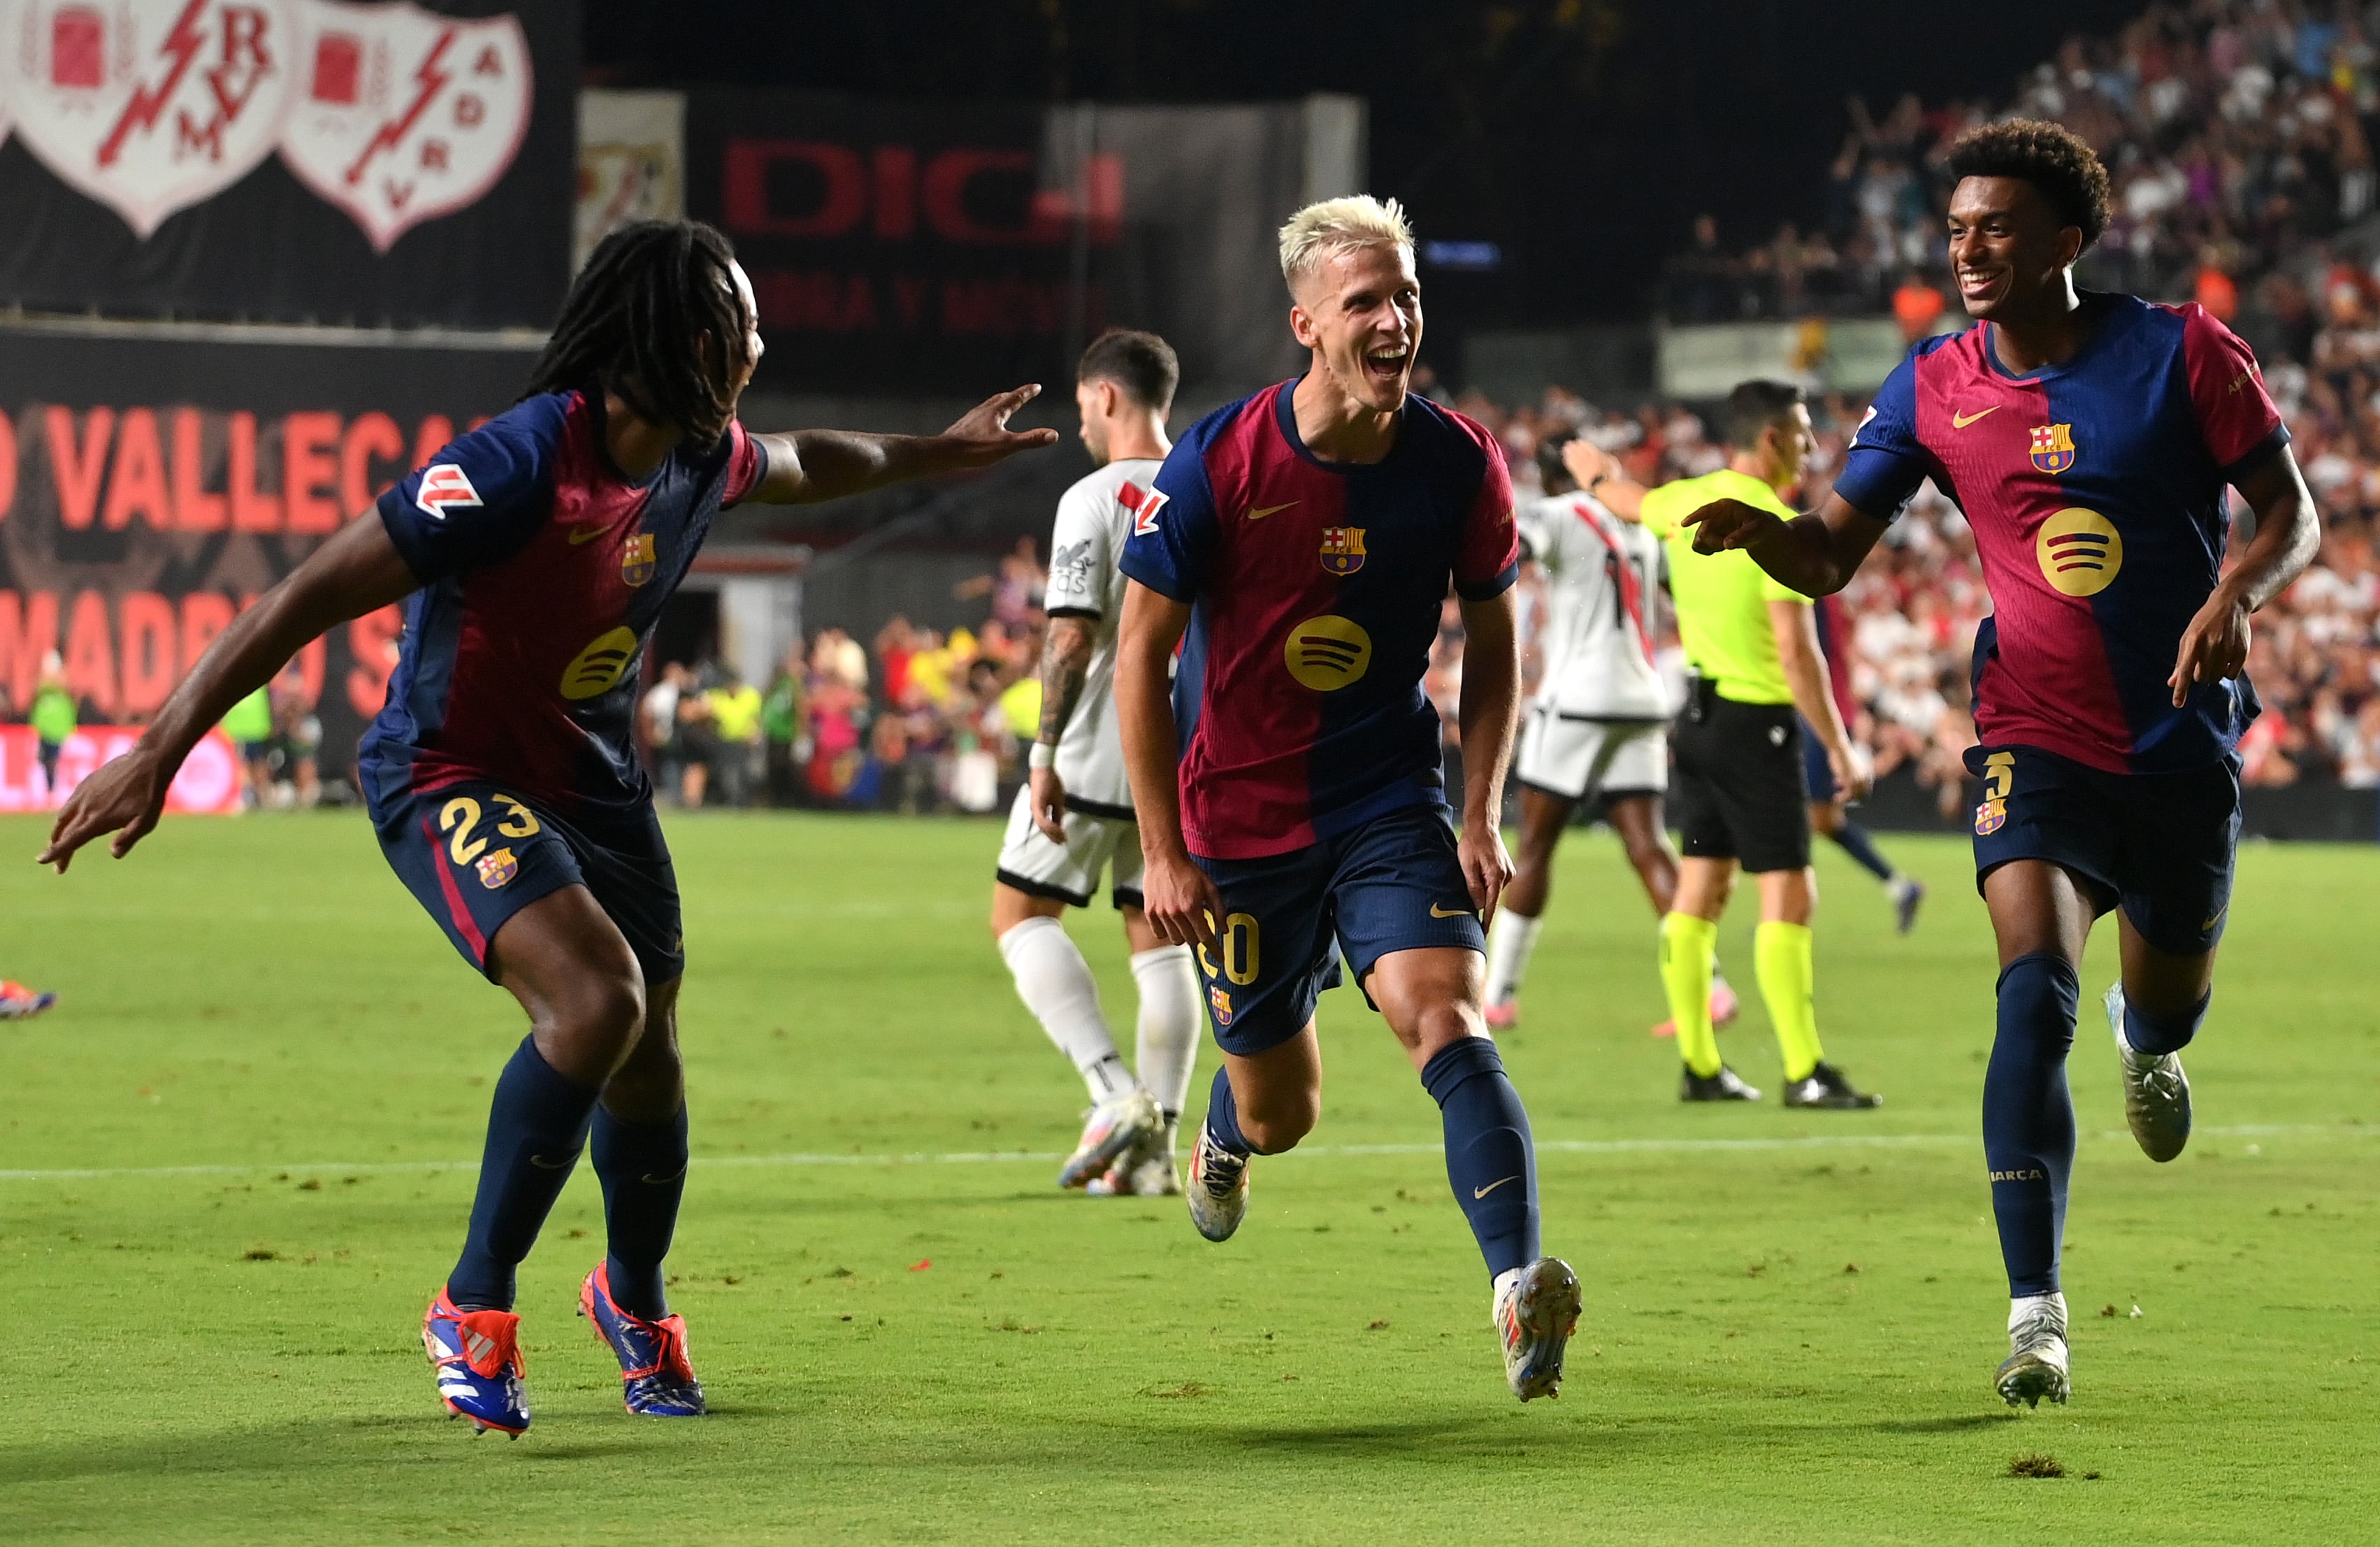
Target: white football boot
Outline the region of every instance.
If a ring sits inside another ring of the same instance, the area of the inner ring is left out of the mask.
[[[2137,1053],[2128,1042],[2123,1029],[2126,1001],[2119,982],[2107,990],[2103,1003],[2119,1054],[2128,1124],[2141,1150],[2154,1161],[2163,1163],[2177,1158],[2185,1148],[2192,1129],[2192,1105],[2190,1087],[2178,1053],[2156,1054]]]
[[[1171,1125],[1162,1127],[1156,1137],[1119,1158],[1105,1174],[1087,1184],[1086,1190],[1094,1197],[1174,1197],[1182,1192],[1173,1153],[1177,1132]]]
[[[1129,1091],[1096,1104],[1090,1109],[1077,1147],[1062,1167],[1058,1180],[1062,1188],[1081,1188],[1108,1172],[1118,1161],[1163,1131],[1163,1116],[1153,1097],[1138,1087]]]
[[[2008,1326],[2011,1354],[1998,1369],[1995,1386],[2008,1405],[2035,1407],[2045,1398],[2058,1406],[2067,1403],[2070,1388],[2066,1303],[2061,1292],[2012,1299]]]
[[[1249,1194],[1249,1157],[1237,1156],[1217,1145],[1202,1123],[1192,1154],[1184,1194],[1194,1224],[1205,1238],[1219,1243],[1234,1234],[1245,1214]]]
[[[1581,1288],[1572,1270],[1560,1259],[1546,1257],[1496,1277],[1491,1306],[1492,1319],[1500,1337],[1507,1382],[1516,1397],[1524,1403],[1539,1396],[1558,1396],[1566,1344],[1575,1330],[1583,1306]]]

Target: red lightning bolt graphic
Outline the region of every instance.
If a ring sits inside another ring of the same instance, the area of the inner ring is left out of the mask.
[[[164,81],[154,92],[139,87],[96,156],[99,166],[109,166],[117,160],[125,140],[133,131],[149,129],[176,91],[203,40],[196,26],[197,17],[209,0],[189,0],[160,50],[160,55],[170,56],[174,63]]]
[[[440,36],[414,76],[420,89],[402,117],[382,126],[345,175],[344,181],[350,186],[359,183],[370,160],[383,151],[395,151],[451,77],[439,67],[455,36],[456,29],[448,26]]]

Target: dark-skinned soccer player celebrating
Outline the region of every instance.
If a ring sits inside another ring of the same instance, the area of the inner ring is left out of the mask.
[[[421,1329],[442,1402],[476,1427],[519,1434],[530,1424],[514,1309],[516,1272],[589,1139],[605,1204],[608,1252],[583,1282],[579,1306],[619,1358],[628,1410],[651,1417],[698,1416],[707,1407],[662,1277],[688,1167],[687,1119],[674,1014],[685,960],[676,879],[631,734],[639,663],[666,601],[686,575],[717,512],[740,502],[809,503],[985,464],[1056,441],[1055,431],[1011,432],[1006,422],[1038,389],[1026,386],[987,400],[938,436],[746,432],[735,410],[762,350],[751,287],[722,235],[700,224],[650,222],[623,227],[589,255],[518,404],[445,447],[334,537],[218,638],[128,753],[100,770],[65,805],[41,859],[64,871],[78,848],[109,833],[119,859],[155,826],[174,774],[199,737],[309,641],[343,622],[402,601],[407,629],[387,700],[358,754],[366,801],[388,861],[466,959],[516,997],[531,1027],[497,1082],[467,1242]]]
[[[1974,329],[1920,344],[1881,387],[1825,507],[1790,520],[1731,500],[1695,512],[1698,548],[1742,548],[1774,578],[1811,596],[1840,590],[1921,483],[1929,479],[1960,506],[1972,526],[1995,607],[1975,645],[1975,865],[1998,945],[1998,1024],[1983,1099],[1985,1161],[2010,1292],[2010,1352],[1994,1383],[2010,1404],[2067,1400],[2070,1357],[2058,1259],[2076,1128],[2064,1067],[2077,1021],[2082,947],[2097,915],[2118,911],[2122,974],[2105,997],[2133,1136],[2154,1161],[2178,1156],[2191,1132],[2191,1096],[2179,1056],[2208,1012],[2216,948],[2228,907],[2240,814],[2238,740],[2260,706],[2246,676],[2251,615],[2301,573],[2320,542],[2315,510],[2250,349],[2204,310],[2076,289],[2070,270],[2109,220],[2109,178],[2090,147],[2058,125],[2018,120],[1972,131],[1950,150],[1949,260]],[[2227,568],[2228,484],[2254,512],[2253,533]]]

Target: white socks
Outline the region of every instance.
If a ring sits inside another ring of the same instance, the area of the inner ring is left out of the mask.
[[[1184,1108],[1204,1021],[1200,984],[1189,946],[1177,944],[1135,954],[1129,958],[1138,991],[1137,1067],[1141,1082],[1155,1099],[1171,1125]]]
[[[1101,1011],[1097,985],[1082,955],[1055,918],[1034,917],[1018,923],[999,938],[998,945],[1010,968],[1021,999],[1082,1075],[1094,1104],[1132,1091],[1135,1081],[1122,1062]]]
[[[1542,923],[1541,918],[1524,917],[1507,907],[1499,912],[1488,943],[1485,1004],[1492,1005],[1507,1003],[1516,994],[1525,974]]]

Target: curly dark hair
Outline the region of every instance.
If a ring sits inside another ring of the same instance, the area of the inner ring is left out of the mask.
[[[724,433],[734,408],[728,375],[716,362],[742,369],[749,323],[730,274],[734,252],[724,235],[700,222],[644,221],[623,225],[600,242],[571,286],[550,340],[534,367],[523,396],[565,390],[616,393],[640,418],[680,429],[689,445],[710,445]]]
[[[2061,125],[2043,120],[2014,119],[1973,129],[1953,143],[1946,163],[1955,180],[1972,177],[2013,178],[2028,182],[2048,200],[2063,225],[2080,228],[2083,251],[2102,237],[2110,220],[2111,188],[2107,171],[2089,144]]]

